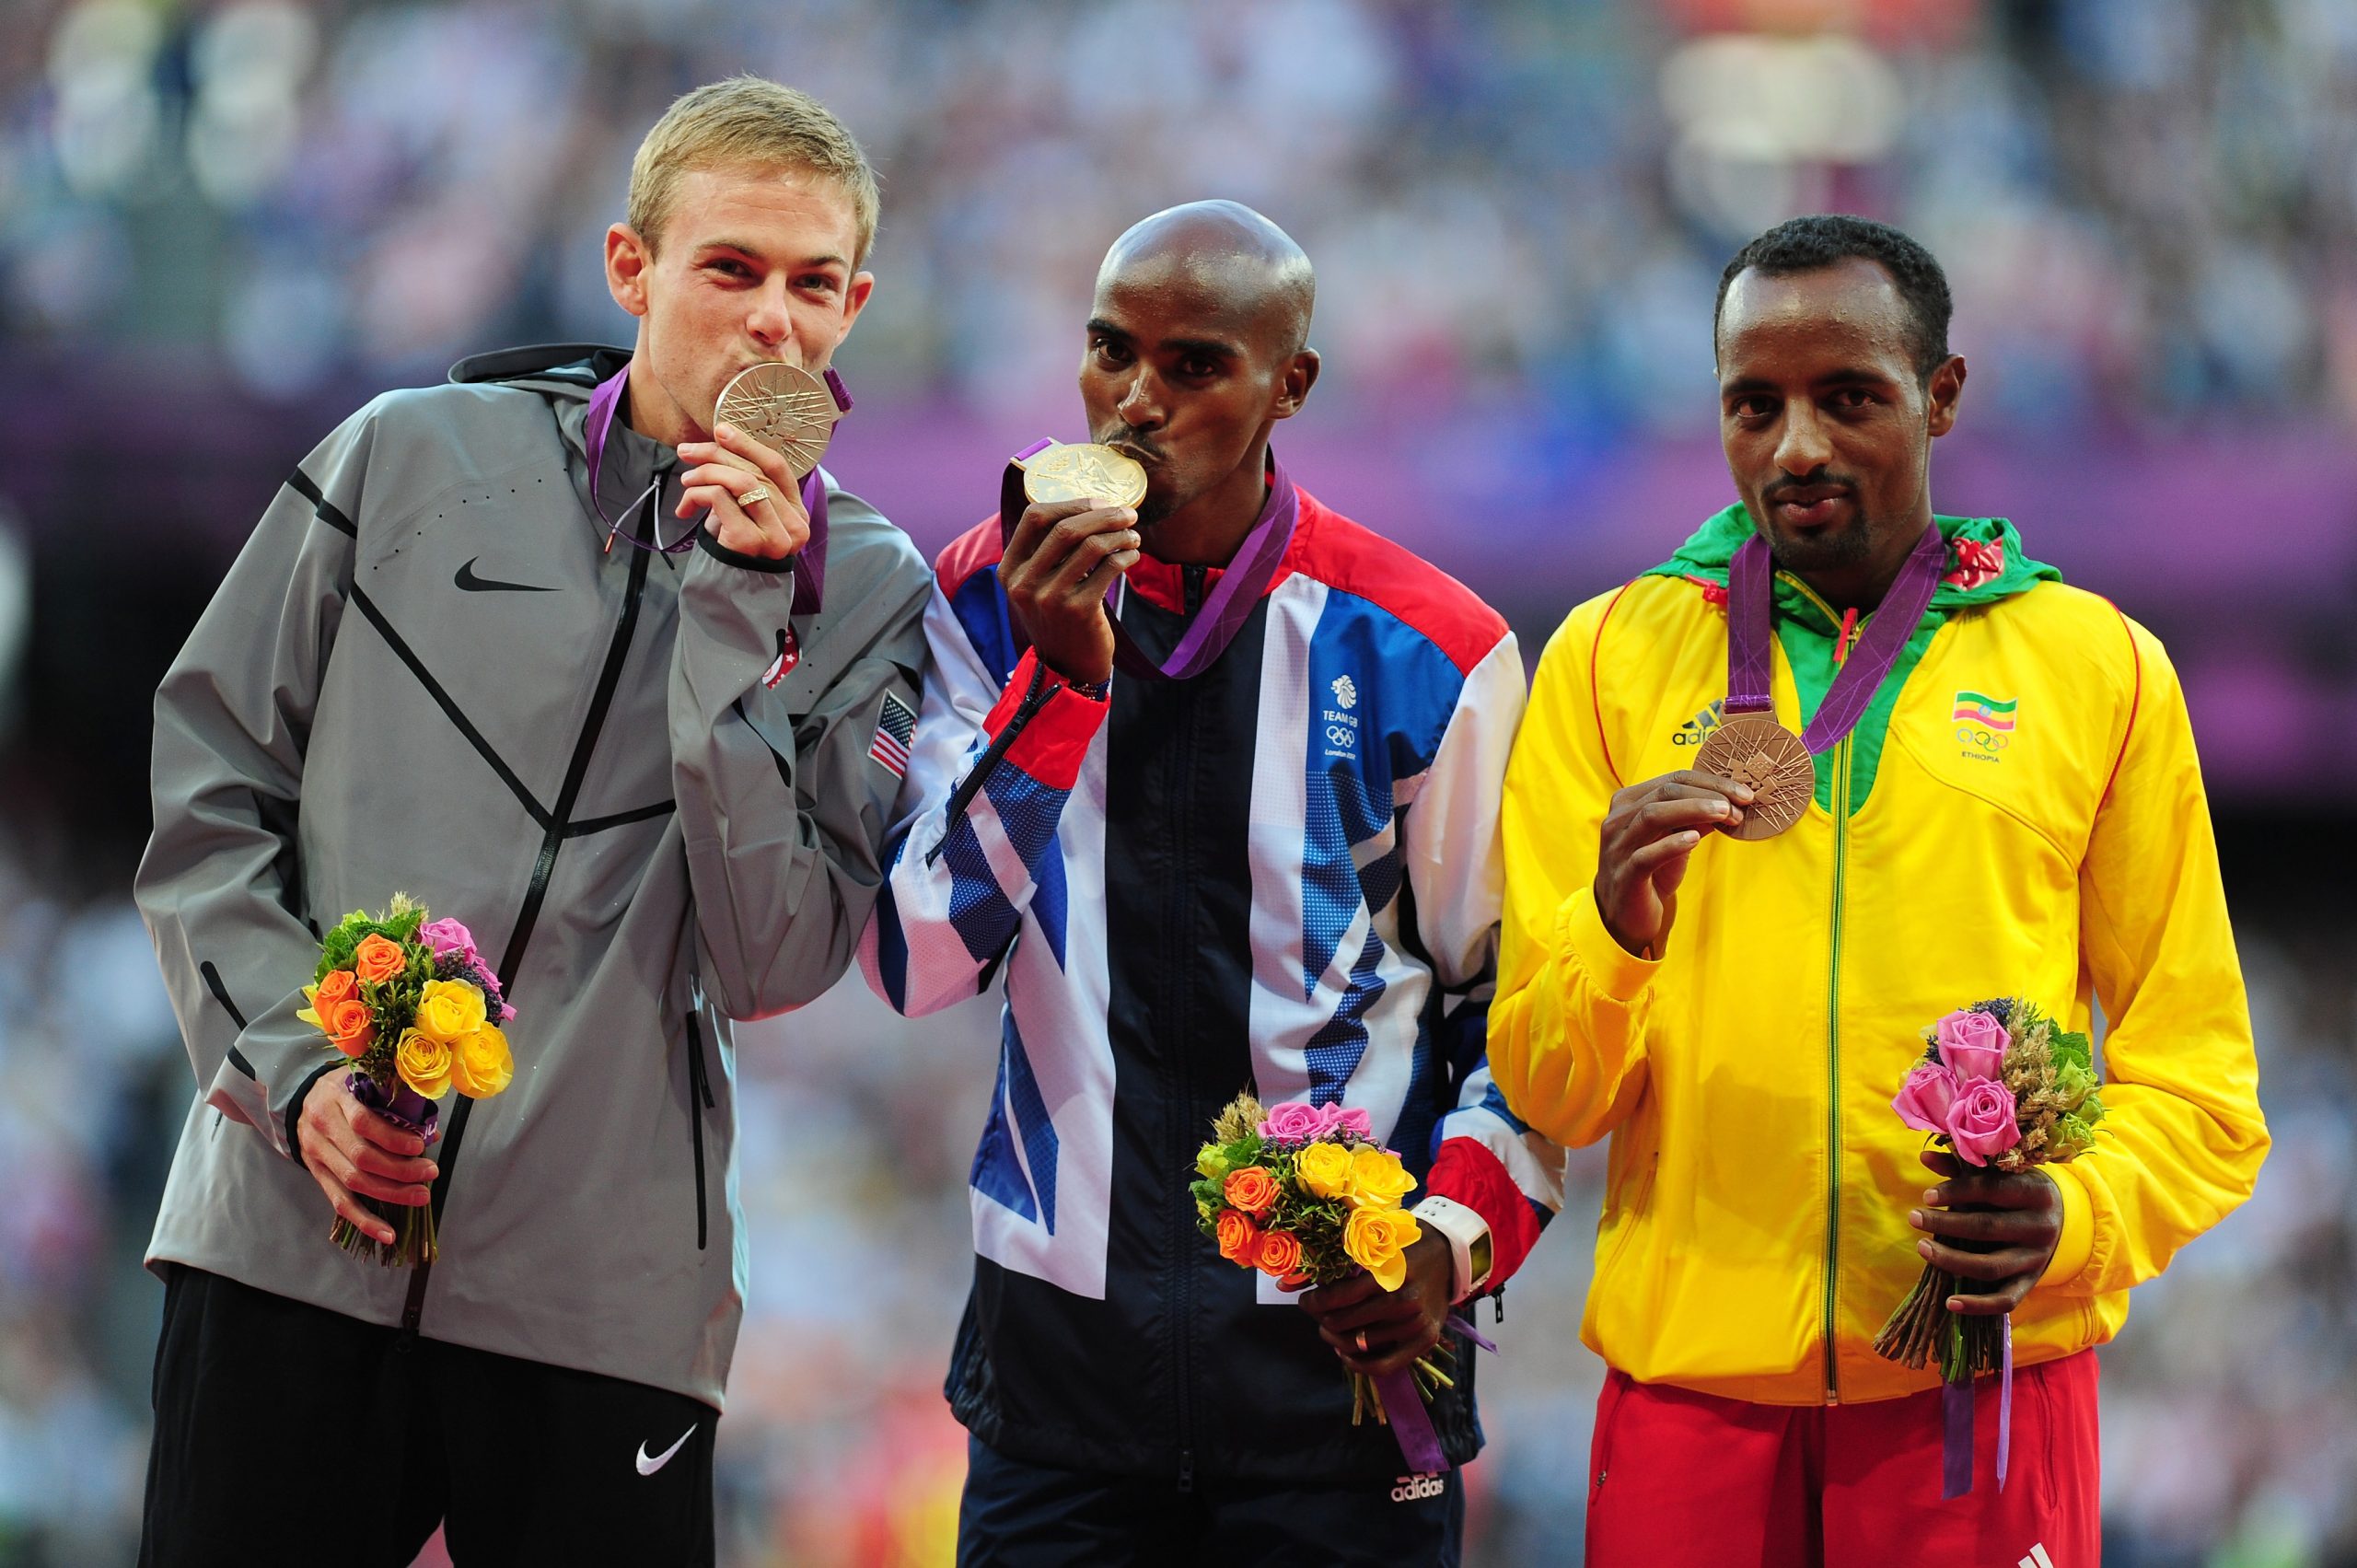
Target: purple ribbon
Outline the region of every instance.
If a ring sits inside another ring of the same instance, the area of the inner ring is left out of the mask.
[[[1157,661],[1134,644],[1113,610],[1119,584],[1107,591],[1107,609],[1115,641],[1115,665],[1125,673],[1149,679],[1185,680],[1199,675],[1221,656],[1256,608],[1285,554],[1298,521],[1298,494],[1271,448],[1267,458],[1267,494],[1260,515],[1167,659]],[[1016,454],[1003,478],[1000,514],[1003,544],[1010,540],[1026,506],[1020,462],[1055,443],[1042,438]],[[1015,630],[1018,647],[1028,645],[1018,625]]]
[[[1499,1353],[1498,1346],[1481,1334],[1469,1318],[1461,1315],[1452,1314],[1446,1325],[1460,1333],[1475,1345],[1493,1354]]]
[[[1411,1365],[1373,1379],[1383,1403],[1384,1410],[1411,1474],[1435,1474],[1449,1468]],[[1446,1324],[1480,1348],[1497,1354],[1498,1346],[1480,1333],[1466,1317],[1452,1314]]]
[[[1434,1474],[1449,1468],[1411,1366],[1405,1366],[1374,1378],[1391,1428],[1411,1474]]]
[[[1857,724],[1915,631],[1936,589],[1946,555],[1946,543],[1934,525],[1917,541],[1859,643],[1840,668],[1801,738],[1810,754],[1822,753],[1839,743]],[[1727,715],[1771,713],[1771,555],[1765,538],[1756,533],[1736,551],[1730,566],[1728,690],[1724,711]]]
[[[435,1104],[402,1083],[389,1096],[368,1074],[354,1070],[346,1075],[346,1090],[364,1106],[381,1114],[431,1144],[435,1137],[439,1112]]]
[[[1943,1501],[1968,1494],[1974,1484],[1974,1381],[1968,1377],[1965,1381],[1943,1383]],[[2009,1467],[2014,1366],[2010,1314],[2001,1323],[1999,1429],[1996,1441],[1995,1473],[1999,1493],[2005,1487]]]
[[[618,533],[632,543],[667,554],[676,554],[692,546],[700,523],[672,544],[647,543],[621,531],[621,524],[607,516],[598,493],[603,454],[625,389],[629,366],[626,360],[622,367],[592,390],[585,427],[585,445],[592,504],[600,520],[608,525],[608,548]],[[804,548],[792,558],[792,574],[795,581],[795,613],[812,614],[821,610],[828,527],[825,482],[815,466],[801,482],[800,495],[811,527]],[[838,373],[830,366],[822,375],[842,412],[848,412],[854,403]]]

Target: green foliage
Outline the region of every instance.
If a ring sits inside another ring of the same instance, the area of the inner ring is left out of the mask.
[[[335,970],[352,968],[358,947],[370,935],[380,935],[409,948],[412,972],[423,963],[430,979],[431,957],[415,936],[426,917],[426,910],[404,894],[396,892],[384,914],[372,917],[364,911],[351,912],[321,938],[321,956],[314,973],[315,985]]]
[[[2049,1134],[2049,1160],[2067,1161],[2086,1152],[2095,1143],[2094,1126],[2080,1115],[2066,1113],[2056,1118]]]
[[[2049,1050],[2059,1072],[2065,1068],[2075,1067],[2087,1074],[2090,1082],[2094,1080],[2092,1040],[2085,1033],[2056,1030],[2049,1041]]]

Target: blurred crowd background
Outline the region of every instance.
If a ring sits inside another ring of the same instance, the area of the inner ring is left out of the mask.
[[[2357,754],[2357,6],[2343,0],[0,0],[0,1568],[126,1562],[136,1526],[158,1289],[139,1260],[192,1078],[125,887],[145,831],[149,692],[245,531],[296,459],[375,390],[435,380],[459,354],[528,340],[629,340],[598,263],[637,136],[679,90],[742,69],[815,91],[863,137],[885,180],[876,301],[840,360],[860,400],[830,464],[931,549],[990,508],[1004,453],[1078,424],[1071,383],[1096,259],[1128,222],[1167,203],[1216,193],[1256,203],[1297,235],[1318,265],[1325,379],[1284,444],[1305,483],[1463,576],[1511,615],[1531,653],[1567,607],[1667,550],[1729,494],[1714,442],[1708,318],[1723,259],[1755,230],[1798,210],[1860,210],[1909,226],[1948,264],[1972,380],[1933,492],[1943,509],[2015,516],[2032,548],[2160,631],[2182,666],[2209,771],[2257,1020],[2276,1148],[2253,1202],[2149,1287],[2104,1365],[2107,1557],[2126,1568],[2288,1568],[2357,1562],[2357,969],[2350,964]],[[968,1270],[964,1179],[994,1055],[986,1005],[908,1026],[853,983],[802,1014],[748,1031],[741,1057],[754,1287],[719,1456],[726,1562],[736,1568],[946,1563],[964,1455],[937,1390]],[[1566,1213],[1508,1295],[1507,1375],[1484,1380],[1491,1452],[1469,1471],[1478,1563],[1575,1561],[1596,1366],[1574,1338],[1602,1162],[1577,1155]]]

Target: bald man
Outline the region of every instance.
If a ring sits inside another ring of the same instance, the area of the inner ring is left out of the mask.
[[[1326,507],[1293,482],[1270,444],[1317,383],[1311,264],[1283,231],[1247,207],[1207,202],[1155,214],[1119,238],[1099,271],[1078,378],[1088,436],[1144,464],[1148,489],[1134,509],[1089,502],[1027,505],[1010,482],[1001,510],[942,553],[925,623],[933,663],[864,968],[879,994],[913,1016],[1003,985],[1001,1063],[970,1177],[977,1272],[946,1389],[972,1438],[958,1553],[961,1563],[1457,1562],[1464,1499],[1455,1473],[1410,1474],[1393,1433],[1353,1424],[1347,1366],[1382,1375],[1453,1334],[1460,1375],[1430,1412],[1449,1465],[1479,1451],[1469,1348],[1446,1326],[1452,1307],[1503,1286],[1560,1202],[1561,1154],[1504,1112],[1483,1048],[1501,900],[1498,819],[1506,752],[1524,703],[1523,665],[1504,622],[1457,582]],[[1295,1098],[1359,1110],[1424,1183],[1405,1284],[1387,1295],[1368,1279],[1297,1295],[1224,1259],[1200,1233],[1187,1182],[1216,1111],[1247,1086],[1269,1103]]]

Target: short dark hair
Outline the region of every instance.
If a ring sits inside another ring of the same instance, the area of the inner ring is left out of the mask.
[[[1880,264],[1891,276],[1911,319],[1908,345],[1920,378],[1925,380],[1951,355],[1946,338],[1952,314],[1952,297],[1943,269],[1928,250],[1905,233],[1887,224],[1854,215],[1828,214],[1799,216],[1779,224],[1745,245],[1727,264],[1718,285],[1713,324],[1714,352],[1725,299],[1733,282],[1746,270],[1757,269],[1771,278],[1817,272],[1852,258]]]

